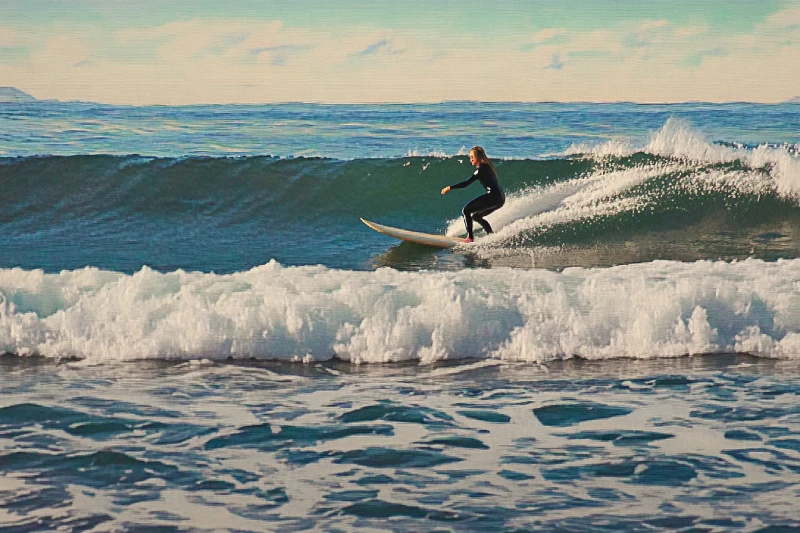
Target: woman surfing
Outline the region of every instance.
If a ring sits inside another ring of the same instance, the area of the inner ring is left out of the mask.
[[[478,222],[488,235],[494,232],[484,217],[503,206],[505,202],[505,195],[499,184],[495,168],[487,156],[483,148],[475,145],[469,152],[470,163],[477,168],[468,179],[453,185],[445,187],[440,191],[442,195],[447,194],[452,189],[464,188],[478,180],[485,189],[486,193],[474,199],[464,206],[462,212],[467,232],[466,242],[473,242],[474,238],[473,231],[473,221]]]

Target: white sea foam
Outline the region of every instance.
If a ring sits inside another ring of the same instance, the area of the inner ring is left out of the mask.
[[[695,165],[700,164],[728,163],[738,160],[751,169],[765,169],[771,180],[771,189],[784,198],[800,201],[800,161],[794,147],[762,145],[753,149],[716,144],[710,141],[700,132],[684,121],[672,118],[668,120],[660,130],[652,133],[645,144],[639,145],[627,140],[615,139],[593,146],[584,144],[573,145],[562,154],[567,156],[581,154],[600,159],[612,156],[623,157],[642,152],[689,162]]]
[[[441,158],[439,159],[450,157],[450,155],[445,151],[441,149],[427,150],[420,150],[417,148],[412,149],[408,149],[405,154],[405,157],[424,157]]]
[[[776,358],[800,358],[800,260],[765,262],[751,259],[740,262],[657,262],[602,269],[571,268],[562,272],[504,269],[406,273],[388,269],[371,272],[342,271],[320,267],[285,267],[273,262],[244,272],[227,275],[182,272],[161,273],[145,268],[132,275],[88,269],[52,274],[17,269],[0,270],[0,351],[56,357],[72,356],[100,362],[147,358],[210,359],[233,357],[317,361],[337,357],[359,363],[416,360],[424,363],[451,358],[475,357],[540,362],[577,356],[594,359],[621,357],[646,358],[743,351]]]
[[[629,141],[622,139],[613,139],[596,145],[592,145],[584,143],[577,144],[573,144],[562,153],[550,154],[545,155],[551,157],[556,157],[580,155],[587,155],[598,158],[611,157],[622,157],[629,156],[637,152],[637,147]]]

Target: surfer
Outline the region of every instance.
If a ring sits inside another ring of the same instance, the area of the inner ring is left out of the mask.
[[[473,231],[473,221],[478,222],[488,235],[494,232],[484,217],[503,206],[505,202],[505,196],[499,184],[495,168],[487,156],[483,148],[475,145],[469,152],[470,163],[477,168],[468,179],[453,185],[445,187],[440,191],[442,195],[447,194],[452,189],[465,188],[477,179],[485,189],[486,193],[474,199],[464,206],[462,212],[468,235],[464,242],[473,242],[474,238]]]

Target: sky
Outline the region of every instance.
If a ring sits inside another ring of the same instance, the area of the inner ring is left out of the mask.
[[[0,86],[15,87],[41,99],[76,100],[132,105],[218,103],[313,102],[338,103],[476,101],[632,101],[636,102],[729,101],[779,102],[800,96],[800,0],[259,0],[0,0]]]

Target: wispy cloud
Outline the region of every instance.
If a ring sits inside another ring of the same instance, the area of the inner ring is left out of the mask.
[[[560,54],[554,53],[551,58],[550,64],[544,69],[561,70],[566,65],[561,59]]]
[[[548,28],[535,33],[529,41],[523,43],[519,46],[519,50],[523,52],[529,52],[539,48],[557,44],[562,44],[569,41],[569,36],[567,30],[563,28]]]
[[[389,38],[383,38],[370,44],[362,50],[361,50],[350,55],[353,57],[362,57],[380,54],[396,55],[404,52],[395,48],[393,40]]]
[[[20,33],[9,28],[0,27],[0,47],[5,48],[15,46],[19,46],[20,42]]]
[[[729,51],[721,47],[709,48],[711,49],[700,50],[690,53],[682,60],[678,62],[679,66],[697,67],[703,64],[703,63],[707,58],[724,57],[730,54]]]
[[[766,25],[783,28],[793,28],[795,29],[800,28],[800,7],[796,7],[794,8],[786,9],[773,14],[765,20]]]
[[[534,35],[532,39],[532,43],[536,44],[540,44],[545,43],[552,40],[557,37],[562,36],[567,33],[566,29],[562,28],[549,28],[538,32]]]
[[[525,31],[503,33],[501,28],[488,40],[485,32],[454,31],[447,24],[412,27],[390,23],[306,25],[266,19],[225,17],[183,20],[122,28],[86,21],[77,29],[74,21],[54,23],[44,31],[23,32],[4,21],[0,29],[0,67],[5,85],[15,85],[42,98],[78,99],[128,103],[249,102],[298,100],[336,102],[370,101],[509,100],[601,100],[670,101],[691,99],[780,101],[795,96],[793,87],[800,86],[800,71],[786,66],[800,64],[800,43],[797,37],[800,8],[780,11],[737,33],[698,17],[683,26],[668,18],[612,20],[593,30],[581,30],[560,21],[543,28],[525,27]],[[475,66],[487,75],[474,77]]]
[[[0,48],[13,47],[18,47],[27,44],[28,38],[26,38],[24,34],[11,28],[0,26]]]
[[[267,54],[270,59],[270,64],[277,66],[285,66],[288,62],[289,58],[293,55],[313,49],[313,46],[309,45],[278,45],[269,47],[255,48],[248,51],[250,55],[257,58],[263,54]]]
[[[626,46],[633,48],[641,48],[664,42],[672,34],[674,34],[675,28],[672,24],[665,20],[650,20],[641,22],[632,32],[626,34],[623,41]]]
[[[675,36],[681,38],[686,38],[695,37],[709,32],[711,28],[707,23],[702,24],[698,24],[687,26],[679,27],[675,29]]]

